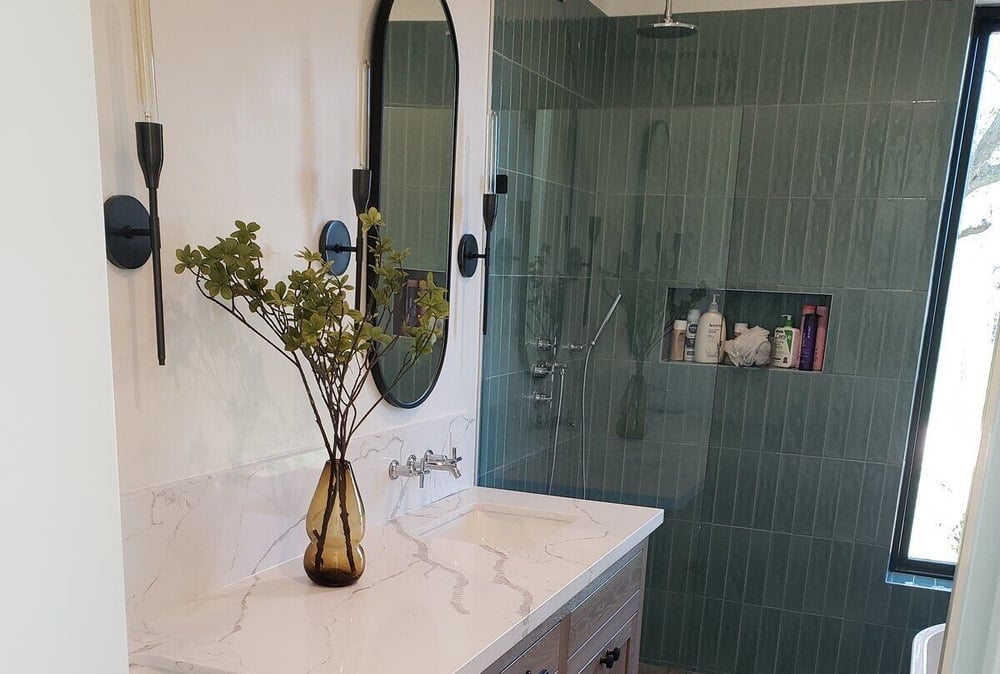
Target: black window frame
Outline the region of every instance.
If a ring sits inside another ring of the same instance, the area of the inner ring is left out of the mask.
[[[990,36],[1000,32],[1000,6],[985,6],[975,8],[965,70],[957,113],[955,134],[953,142],[929,292],[926,322],[922,340],[898,501],[889,564],[889,571],[952,581],[955,573],[955,564],[911,558],[908,552],[912,536],[913,518],[920,478],[928,420],[931,404],[943,327],[945,309],[968,173],[969,163],[985,67],[985,59]]]

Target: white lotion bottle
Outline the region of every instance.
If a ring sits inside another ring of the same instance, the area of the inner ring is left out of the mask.
[[[718,293],[714,293],[708,311],[701,316],[695,342],[695,363],[716,364],[720,363],[721,345],[724,339],[724,318],[719,310]]]

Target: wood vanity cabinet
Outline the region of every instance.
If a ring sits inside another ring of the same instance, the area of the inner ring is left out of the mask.
[[[599,674],[604,673],[637,674],[647,547],[647,542],[643,541],[540,626],[501,659],[485,670],[483,674]]]

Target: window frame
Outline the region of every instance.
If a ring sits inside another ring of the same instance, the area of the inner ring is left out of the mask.
[[[890,572],[953,580],[955,572],[954,564],[911,558],[908,552],[912,536],[913,518],[917,497],[927,428],[943,329],[945,307],[949,288],[960,218],[963,205],[973,139],[977,117],[989,38],[995,33],[1000,35],[1000,6],[983,6],[975,9],[973,18],[965,71],[960,95],[939,231],[935,247],[934,264],[930,282],[925,326],[922,339],[898,500],[889,563]]]

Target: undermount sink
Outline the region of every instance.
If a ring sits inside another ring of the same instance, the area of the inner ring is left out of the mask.
[[[560,513],[484,503],[475,503],[464,508],[445,522],[436,525],[423,533],[422,537],[429,540],[440,539],[511,550],[531,550],[551,541],[559,531],[575,520],[574,516]]]

